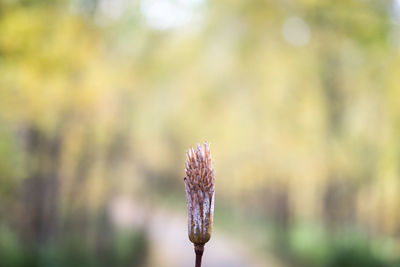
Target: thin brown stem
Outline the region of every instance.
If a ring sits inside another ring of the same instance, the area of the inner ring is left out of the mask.
[[[194,248],[196,256],[195,267],[201,267],[202,256],[204,251],[204,245],[195,245]]]

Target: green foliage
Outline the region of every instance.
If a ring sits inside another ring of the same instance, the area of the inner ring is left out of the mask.
[[[6,226],[0,223],[0,267],[12,267],[23,266],[24,257],[23,256],[23,248],[18,239],[16,234],[13,230]]]
[[[379,258],[374,255],[367,249],[362,247],[354,246],[349,246],[345,247],[340,247],[332,249],[331,255],[327,262],[326,267],[336,267],[340,266],[347,267],[388,267],[393,265]]]
[[[397,256],[388,257],[383,248],[382,244],[389,241],[369,240],[358,231],[349,229],[344,231],[340,231],[336,233],[329,233],[318,225],[311,225],[303,224],[293,228],[290,237],[290,251],[291,256],[296,262],[302,266],[317,266],[336,267],[340,266],[347,267],[392,267],[396,266]]]
[[[118,267],[127,266],[145,266],[148,255],[148,241],[144,232],[128,232],[122,233],[114,237],[112,241],[105,247],[101,249],[101,253],[92,248],[83,242],[80,237],[70,238],[66,240],[46,245],[37,245],[30,247],[23,246],[18,240],[16,235],[9,229],[2,227],[0,233],[0,267],[62,267],[75,266],[79,267],[114,266]]]

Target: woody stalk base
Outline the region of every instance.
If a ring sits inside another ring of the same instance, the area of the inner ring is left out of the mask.
[[[195,267],[201,267],[202,257],[204,250],[204,245],[195,245],[194,248],[196,256]]]

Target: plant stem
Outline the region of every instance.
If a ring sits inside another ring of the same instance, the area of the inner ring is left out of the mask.
[[[194,248],[196,256],[195,267],[201,267],[202,256],[204,251],[204,245],[195,245]]]

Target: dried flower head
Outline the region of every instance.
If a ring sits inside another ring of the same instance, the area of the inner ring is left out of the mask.
[[[208,144],[205,142],[201,147],[198,143],[196,150],[192,148],[187,151],[186,174],[184,179],[187,199],[188,217],[188,231],[190,241],[197,245],[203,245],[210,239],[212,228],[214,205],[214,184],[215,180],[210,151]]]

